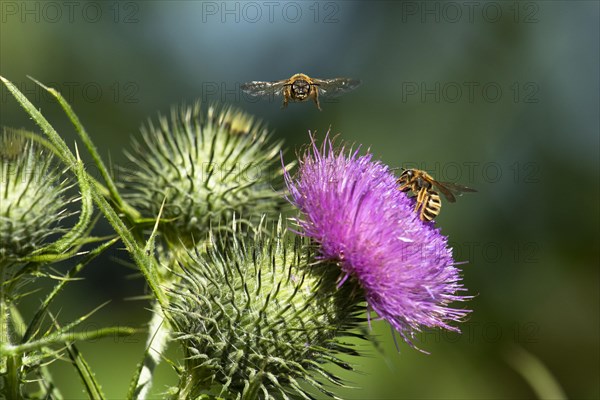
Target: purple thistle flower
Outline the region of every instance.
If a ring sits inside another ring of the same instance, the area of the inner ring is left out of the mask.
[[[433,224],[421,222],[414,210],[414,200],[397,189],[396,178],[387,166],[378,161],[372,161],[372,154],[358,156],[358,150],[334,149],[328,135],[319,149],[311,134],[311,144],[299,161],[299,170],[293,178],[287,171],[285,177],[290,194],[288,200],[302,212],[303,217],[296,220],[301,234],[311,238],[319,244],[321,258],[338,262],[343,272],[340,285],[350,276],[354,276],[363,289],[369,308],[390,323],[411,346],[410,338],[423,327],[432,328],[439,327],[454,331],[460,330],[448,324],[454,321],[461,321],[470,311],[447,306],[454,301],[463,301],[471,297],[456,294],[465,290],[446,238]]]

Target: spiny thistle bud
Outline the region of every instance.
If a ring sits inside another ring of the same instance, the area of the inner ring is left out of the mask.
[[[339,354],[357,354],[354,349],[340,341],[340,336],[364,337],[352,330],[364,322],[364,299],[354,285],[346,285],[339,289],[335,285],[340,272],[328,265],[316,262],[305,239],[286,237],[280,223],[276,232],[241,238],[239,234],[225,244],[211,241],[206,252],[199,250],[188,252],[188,258],[180,262],[181,280],[172,289],[172,304],[167,313],[173,322],[176,340],[182,343],[185,355],[185,363],[176,394],[178,398],[197,398],[204,393],[226,398],[311,398],[314,388],[334,397],[326,388],[327,383],[344,386],[341,380],[323,367],[322,363],[331,362],[345,369],[352,368],[338,358]]]
[[[281,144],[270,144],[268,132],[249,115],[236,109],[209,107],[207,116],[200,115],[200,104],[189,107],[173,108],[170,121],[160,115],[158,126],[150,122],[142,130],[142,143],[134,141],[132,151],[126,155],[137,167],[125,178],[125,187],[129,190],[128,197],[146,218],[157,218],[162,204],[166,198],[160,228],[170,242],[192,244],[199,238],[204,238],[212,225],[226,224],[235,214],[251,223],[257,221],[262,214],[275,212],[282,203],[281,194],[272,188],[271,181],[283,173],[276,165],[276,160]]]
[[[0,267],[6,262],[29,256],[44,243],[46,238],[64,232],[57,223],[67,215],[64,192],[69,186],[53,162],[53,158],[49,151],[24,136],[25,132],[5,129],[0,137]]]

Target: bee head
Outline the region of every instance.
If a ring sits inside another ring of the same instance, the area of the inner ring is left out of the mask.
[[[414,175],[414,171],[411,169],[403,169],[403,171],[401,174],[401,178],[412,179]]]
[[[299,100],[303,100],[307,98],[310,92],[310,83],[303,79],[297,79],[292,83],[291,88],[291,93],[293,98]]]

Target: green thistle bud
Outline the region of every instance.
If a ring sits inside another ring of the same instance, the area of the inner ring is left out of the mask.
[[[200,104],[189,107],[173,108],[170,121],[161,115],[157,126],[150,122],[142,130],[142,142],[134,141],[132,151],[126,155],[137,167],[125,177],[124,187],[130,191],[126,196],[145,218],[156,218],[165,199],[166,201],[162,216],[165,221],[160,224],[160,229],[172,243],[192,245],[198,238],[205,238],[212,225],[228,225],[234,214],[240,216],[250,223],[257,222],[262,214],[276,211],[282,205],[281,194],[272,188],[271,181],[283,174],[276,165],[281,144],[269,144],[269,133],[249,115],[233,108],[218,109],[210,106],[206,116],[200,115]]]
[[[232,241],[220,243],[211,242],[205,252],[189,252],[187,258],[180,262],[181,279],[172,290],[172,304],[167,314],[172,322],[175,339],[183,345],[185,360],[176,394],[177,398],[197,398],[204,394],[228,398],[311,398],[314,388],[335,398],[326,388],[327,384],[344,386],[343,381],[324,369],[323,363],[331,362],[345,369],[352,369],[349,365],[339,359],[338,354],[357,354],[353,347],[339,341],[341,336],[364,336],[351,331],[364,322],[361,290],[355,285],[345,284],[338,289],[335,285],[340,271],[329,264],[317,263],[305,240],[297,237],[293,240],[285,237],[280,227],[274,235],[260,234],[242,239],[237,234]]]
[[[24,137],[32,133],[5,129],[0,137],[0,267],[8,261],[27,257],[40,247],[48,237],[62,233],[63,229],[57,223],[67,215],[64,192],[69,186],[53,162],[53,156],[47,149]]]

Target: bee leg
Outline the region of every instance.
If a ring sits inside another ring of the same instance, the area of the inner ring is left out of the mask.
[[[419,212],[419,216],[422,222],[428,222],[432,220],[425,214],[426,210],[425,205],[423,205],[423,206],[420,213]]]
[[[283,90],[282,92],[283,98],[283,103],[281,108],[283,109],[287,108],[289,100],[291,96],[291,91],[290,86],[286,86]]]
[[[427,222],[429,220],[428,219],[425,213],[426,209],[426,197],[427,193],[425,189],[423,188],[418,191],[417,197],[415,211],[418,215],[421,221]]]
[[[421,189],[420,189],[417,195],[416,206],[415,211],[418,211],[420,207],[420,206],[424,205],[427,191],[425,191],[427,190],[423,188]]]
[[[318,91],[319,90],[315,89],[313,99],[319,111],[323,111],[322,110],[320,106],[318,95]]]
[[[428,220],[425,214],[426,209],[425,205],[426,206],[425,202],[417,202],[417,205],[415,211],[418,215],[421,221],[427,222]]]

